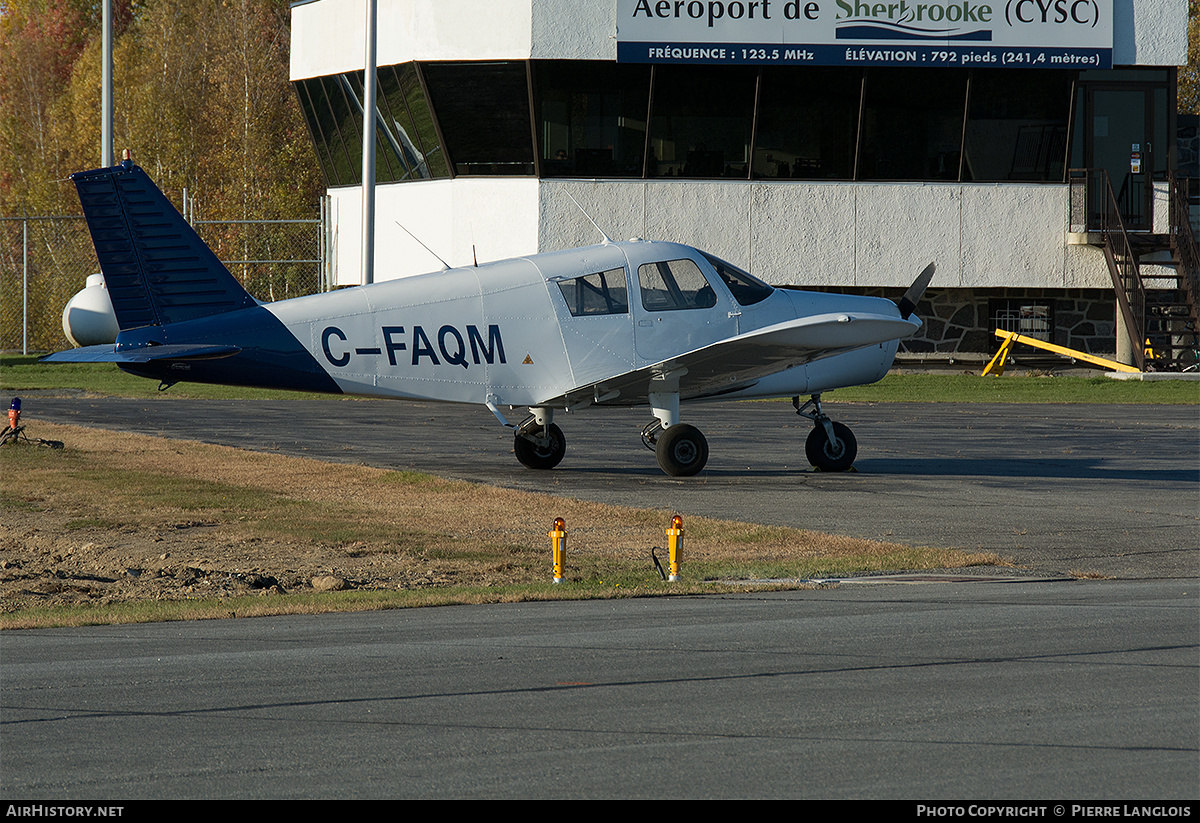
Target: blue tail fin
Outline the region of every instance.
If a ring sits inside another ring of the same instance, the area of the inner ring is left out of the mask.
[[[72,174],[120,330],[158,326],[219,314],[253,306],[257,303],[228,271],[141,168],[126,160],[122,165]]]

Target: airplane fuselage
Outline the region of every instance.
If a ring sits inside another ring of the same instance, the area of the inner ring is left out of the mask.
[[[253,385],[405,399],[503,405],[565,407],[564,395],[581,386],[596,385],[591,402],[605,406],[644,402],[645,395],[605,396],[606,378],[654,365],[722,340],[798,318],[847,311],[896,314],[895,303],[877,298],[776,289],[750,305],[740,304],[700,251],[674,243],[629,241],[449,270],[298,298],[172,325],[160,333],[160,342],[174,344],[224,343],[232,328],[239,328],[239,354],[218,360],[122,365],[128,371],[156,379]],[[877,381],[888,371],[898,342],[891,340],[742,381],[734,379],[718,393],[703,391],[684,399],[788,396]],[[701,306],[656,306],[644,298],[637,273],[641,267],[676,260],[689,260],[703,273],[712,292]],[[627,298],[623,305],[573,314],[560,283],[613,271]],[[150,330],[123,332],[117,347],[142,341]]]
[[[113,362],[129,372],[169,383],[188,381],[485,405],[513,433],[516,458],[531,469],[553,469],[565,454],[565,435],[552,421],[555,411],[598,405],[647,405],[655,419],[641,433],[665,472],[683,477],[703,470],[709,449],[701,432],[680,420],[680,401],[792,395],[797,412],[815,423],[804,448],[812,465],[836,472],[850,467],[857,449],[850,431],[821,412],[821,391],[876,381],[888,371],[900,340],[921,326],[912,314],[935,269],[928,265],[899,303],[868,297],[775,289],[725,261],[686,245],[638,240],[603,244],[454,269],[267,304],[255,302],[141,169],[128,161],[119,166],[73,174],[118,327],[115,345],[99,344],[49,355],[49,362]],[[528,406],[528,417],[514,425],[501,409]]]

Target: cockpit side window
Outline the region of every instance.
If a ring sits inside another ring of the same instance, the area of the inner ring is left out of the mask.
[[[642,264],[638,269],[643,307],[649,311],[663,311],[710,308],[716,305],[716,294],[694,261],[685,259]]]
[[[755,304],[768,298],[773,293],[774,288],[739,268],[721,259],[702,252],[729,289],[735,299],[740,305],[747,306]]]
[[[617,314],[625,314],[629,312],[627,288],[625,273],[623,267],[606,271],[574,278],[557,281],[560,289],[572,316],[583,316]]]

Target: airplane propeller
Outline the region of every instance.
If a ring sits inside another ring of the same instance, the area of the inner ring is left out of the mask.
[[[907,319],[915,311],[916,306],[930,282],[935,270],[935,264],[931,262],[917,277],[897,304],[899,308],[902,319]]]

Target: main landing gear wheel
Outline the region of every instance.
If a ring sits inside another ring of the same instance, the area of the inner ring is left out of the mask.
[[[857,447],[855,437],[847,426],[838,422],[831,422],[835,440],[831,441],[823,424],[818,422],[807,437],[805,448],[807,458],[812,465],[821,471],[828,472],[841,472],[850,469],[856,457]]]
[[[705,466],[708,456],[708,444],[702,433],[694,427],[686,424],[675,424],[659,432],[655,444],[656,457],[660,467],[666,474],[673,476],[692,476],[700,472]]]
[[[566,454],[565,438],[560,428],[556,424],[550,423],[547,429],[548,443],[539,444],[534,438],[541,438],[541,427],[534,425],[529,432],[529,437],[517,434],[514,440],[514,451],[519,462],[530,469],[541,470],[549,470],[558,465]]]

